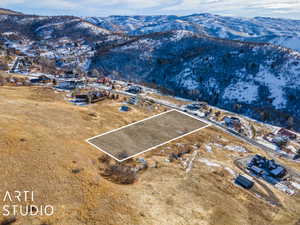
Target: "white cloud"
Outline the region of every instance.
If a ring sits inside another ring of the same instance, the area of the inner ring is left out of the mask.
[[[18,4],[23,3],[26,1],[24,0],[1,0],[0,5],[2,7],[8,6],[12,4]]]
[[[154,2],[148,1],[130,0],[116,0],[102,1],[104,2],[97,0],[85,0],[84,3],[85,6],[89,6],[88,5],[95,7],[104,8],[108,8],[113,7],[117,8],[123,5],[124,9],[128,9],[127,5],[128,7],[130,4],[133,8],[140,7],[151,7],[155,4],[155,0]],[[126,7],[124,7],[125,5]]]
[[[288,17],[300,19],[300,0],[244,0],[183,0],[180,4],[165,8],[164,11],[177,12],[183,11],[190,12],[188,11],[194,12],[198,10],[200,12],[207,12],[239,16],[251,17],[258,16]]]
[[[52,1],[47,0],[45,1],[43,1],[35,3],[36,4],[40,6],[41,7],[59,8],[66,8],[64,9],[75,8],[79,6],[77,4],[70,1],[62,0],[50,0]]]
[[[5,7],[29,13],[33,12],[43,14],[60,14],[66,11],[70,14],[73,14],[85,16],[101,16],[115,14],[113,15],[120,14],[122,15],[127,14],[133,15],[134,14],[175,14],[179,15],[197,13],[207,12],[225,15],[244,16],[248,17],[259,16],[288,17],[300,19],[300,0],[215,0],[0,0],[0,7]]]

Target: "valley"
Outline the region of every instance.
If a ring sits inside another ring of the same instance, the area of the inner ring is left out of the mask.
[[[246,18],[212,15],[207,13],[182,16],[123,16],[93,17],[29,15],[0,8],[0,199],[0,225],[113,225],[117,224],[132,225],[279,225],[299,225],[300,210],[300,24],[298,20],[281,19],[260,17]],[[23,198],[22,193],[31,193],[32,199]],[[12,193],[12,198],[5,197],[3,193]],[[51,216],[47,214],[47,209],[51,209]]]
[[[68,16],[56,16],[52,17],[25,15],[9,15],[0,15],[1,34],[0,41],[0,69],[20,73],[40,73],[62,75],[66,73],[75,73],[80,76],[97,77],[105,76],[118,80],[131,81],[159,89],[169,94],[192,99],[206,101],[215,106],[254,118],[254,119],[291,129],[299,130],[299,70],[299,52],[262,41],[257,42],[218,37],[208,33],[197,32],[182,28],[156,31],[144,34],[138,34],[120,33],[94,23],[90,20]],[[291,21],[291,26],[298,21]]]

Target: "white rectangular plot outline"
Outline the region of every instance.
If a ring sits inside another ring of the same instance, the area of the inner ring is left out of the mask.
[[[95,136],[87,139],[85,141],[97,149],[113,158],[114,159],[119,162],[122,162],[139,155],[157,148],[161,146],[171,142],[175,140],[191,134],[196,132],[200,130],[208,127],[212,125],[210,123],[187,113],[180,111],[176,109],[172,109],[150,117],[132,123],[112,130]],[[196,129],[187,133],[174,138],[162,143],[149,148],[145,150],[130,156],[121,160],[117,158],[108,152],[102,149],[96,145],[90,142],[90,140],[91,140],[98,137],[106,135],[110,133],[115,132],[122,129],[150,119],[163,115],[172,111],[176,111],[180,113],[190,117],[194,119],[198,120],[207,125],[204,126]]]

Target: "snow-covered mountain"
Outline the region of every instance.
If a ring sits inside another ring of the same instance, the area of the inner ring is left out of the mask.
[[[8,47],[6,48],[15,49],[21,55],[39,59],[43,58],[43,61],[48,60],[47,64],[57,66],[57,69],[71,70],[76,69],[87,72],[90,60],[94,53],[95,46],[99,43],[105,42],[105,43],[122,38],[120,35],[116,35],[107,30],[82,19],[77,17],[67,16],[55,16],[51,17],[45,16],[15,15],[0,15],[0,42],[4,43]],[[55,71],[54,67],[51,71]]]
[[[219,16],[206,13],[207,14],[198,14],[186,16],[121,16],[99,17],[92,17],[86,18],[86,20],[112,31],[123,32],[132,35],[148,34],[155,32],[162,32],[174,30],[186,30],[201,34],[207,35],[213,37],[235,40],[259,42],[265,42],[290,48],[295,50],[300,51],[300,21],[298,20],[280,19],[257,17],[249,19],[245,18],[239,18]]]
[[[207,101],[212,104],[262,120],[271,121],[278,124],[285,124],[289,116],[293,116],[300,127],[300,53],[289,49],[268,44],[261,44],[212,38],[187,31],[171,31],[167,32],[145,35],[138,39],[125,45],[114,47],[104,53],[99,49],[92,62],[92,67],[97,68],[105,74],[115,77],[154,85],[172,94]]]
[[[101,74],[115,78],[135,81],[158,88],[172,94],[206,101],[211,104],[281,126],[288,126],[287,121],[293,121],[292,127],[300,131],[300,52],[265,42],[283,41],[286,45],[288,39],[297,41],[299,33],[299,21],[264,18],[257,18],[250,20],[215,16],[208,14],[201,14],[183,17],[168,16],[150,17],[126,17],[118,16],[103,18],[101,23],[96,23],[91,17],[86,20],[77,17],[65,16],[46,17],[42,16],[16,15],[0,15],[0,48],[4,46],[1,54],[5,54],[7,48],[10,55],[19,55],[30,60],[30,72],[39,69],[53,73],[60,73],[67,70],[75,69],[81,73],[90,74],[96,70]],[[163,21],[173,21],[172,23]]]

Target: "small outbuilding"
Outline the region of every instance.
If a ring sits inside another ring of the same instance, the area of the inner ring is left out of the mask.
[[[261,175],[264,171],[264,170],[256,166],[252,166],[251,168],[250,166],[251,171],[256,174],[259,175]]]
[[[200,110],[202,106],[201,105],[196,103],[194,103],[186,105],[186,108],[189,110],[193,111]]]
[[[128,100],[128,104],[135,105],[138,103],[138,98],[134,97],[132,97]]]
[[[266,174],[263,174],[262,177],[265,181],[273,185],[277,184],[278,182],[278,180]]]
[[[239,175],[235,180],[235,184],[237,184],[241,186],[246,189],[251,189],[253,187],[254,183],[253,181],[242,175]]]
[[[286,129],[282,128],[278,131],[278,135],[279,134],[288,138],[292,140],[296,139],[297,137],[298,136],[294,133]]]
[[[120,111],[125,112],[130,111],[130,107],[129,107],[125,105],[124,105],[120,107]]]
[[[278,166],[278,167],[270,171],[271,175],[273,175],[275,177],[279,177],[279,178],[283,177],[286,173],[286,169],[280,166]]]
[[[136,86],[134,85],[135,86],[131,86],[125,91],[133,94],[140,94],[142,92],[142,88],[140,86]]]
[[[42,75],[37,78],[30,79],[30,82],[33,83],[46,83],[51,82],[51,79],[48,77],[44,75]]]

